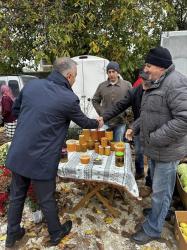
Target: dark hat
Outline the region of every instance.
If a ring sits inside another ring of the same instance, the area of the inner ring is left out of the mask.
[[[151,48],[145,59],[145,63],[147,63],[164,68],[168,68],[172,63],[172,57],[168,49],[160,46],[152,49]]]
[[[118,72],[119,73],[120,72],[120,68],[118,63],[114,61],[113,61],[109,62],[109,64],[107,66],[107,73],[108,71],[108,70],[112,69]]]

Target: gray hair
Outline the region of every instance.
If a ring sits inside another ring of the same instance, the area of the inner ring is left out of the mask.
[[[62,75],[66,76],[66,74],[74,68],[77,64],[75,61],[68,57],[60,57],[62,58],[57,58],[55,61],[53,66],[54,70],[56,70],[62,74]]]

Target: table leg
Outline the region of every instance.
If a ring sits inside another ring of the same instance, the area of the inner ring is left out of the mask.
[[[75,207],[73,207],[71,211],[74,212],[78,210],[80,208],[84,206],[86,202],[90,200],[90,198],[94,196],[95,195],[97,191],[102,190],[100,189],[104,186],[103,185],[99,185],[98,183],[98,185],[93,188],[95,189],[93,189],[84,196],[78,203]]]
[[[96,194],[97,198],[104,204],[104,206],[108,208],[108,209],[114,217],[118,217],[119,213],[117,210],[116,210],[109,204],[108,199],[107,199],[104,197],[97,191]]]

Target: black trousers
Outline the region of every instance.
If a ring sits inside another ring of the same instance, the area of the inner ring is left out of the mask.
[[[20,230],[20,226],[24,204],[27,194],[27,192],[31,182],[31,180],[40,206],[46,220],[48,228],[49,234],[52,235],[56,233],[61,230],[61,226],[58,215],[58,211],[56,201],[55,199],[56,181],[55,179],[49,180],[32,180],[15,173],[12,173],[12,179],[10,189],[10,200],[8,212],[8,222],[7,233],[10,234],[16,232]]]

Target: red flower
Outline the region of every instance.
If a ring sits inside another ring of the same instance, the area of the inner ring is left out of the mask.
[[[6,192],[2,193],[0,193],[0,203],[3,203],[7,201],[8,199],[8,193]]]
[[[0,166],[0,176],[10,176],[11,175],[11,171],[4,166]]]
[[[2,193],[0,193],[0,215],[3,215],[5,211],[5,209],[4,205],[6,205],[3,203],[6,203],[8,199],[8,193],[6,192]]]

